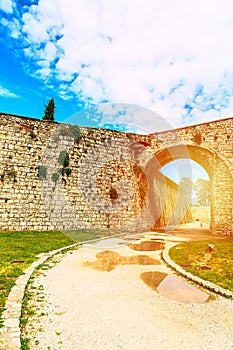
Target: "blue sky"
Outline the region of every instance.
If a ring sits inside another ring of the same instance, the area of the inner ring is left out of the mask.
[[[182,179],[183,178],[190,178],[192,182],[196,181],[200,178],[207,180],[209,180],[209,178],[208,174],[199,164],[194,161],[190,159],[179,159],[174,162],[169,163],[162,168],[161,172],[165,175],[173,180],[174,182],[179,183]]]
[[[193,124],[233,116],[233,2],[229,0],[145,0],[68,0],[0,0],[0,111],[37,118],[43,117],[44,105],[50,98],[54,96],[57,109],[55,117],[57,121],[66,121],[76,112],[78,125],[116,128],[126,130],[138,129],[147,132],[158,132],[157,114],[161,116],[170,128]],[[117,114],[112,113],[99,115],[82,112],[89,109],[107,103],[136,105],[151,111],[146,117],[143,113]]]
[[[0,50],[0,111],[39,118],[43,115],[44,105],[51,96],[55,98],[57,109],[56,117],[58,121],[66,120],[69,116],[91,105],[97,105],[108,102],[138,105],[156,112],[174,127],[228,117],[233,115],[233,51],[232,47],[233,29],[233,4],[231,0],[188,0],[145,0],[70,0],[66,2],[62,0],[0,0],[1,43]],[[110,115],[108,120],[101,120],[80,114],[80,124],[105,127],[117,123],[117,118]],[[153,116],[145,122],[144,118],[127,120],[127,115],[124,122],[134,123],[150,132],[157,131]]]

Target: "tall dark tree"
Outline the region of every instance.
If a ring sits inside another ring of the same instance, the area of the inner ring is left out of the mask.
[[[51,98],[45,106],[44,115],[42,118],[43,120],[47,120],[54,121],[54,114],[56,109],[55,106],[54,98]]]
[[[200,178],[195,182],[195,193],[198,201],[198,205],[202,205],[206,206],[210,205],[211,189],[210,181]]]

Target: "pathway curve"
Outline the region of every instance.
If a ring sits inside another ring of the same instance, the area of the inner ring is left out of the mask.
[[[23,336],[30,338],[30,349],[45,350],[104,350],[116,349],[131,350],[168,350],[173,349],[186,350],[233,350],[233,302],[217,295],[214,300],[205,301],[210,295],[200,292],[202,302],[196,297],[191,302],[181,301],[177,295],[182,295],[182,285],[176,284],[176,292],[181,287],[181,293],[166,292],[166,288],[173,273],[162,261],[160,257],[161,250],[149,251],[133,250],[126,244],[130,241],[117,239],[104,240],[94,245],[88,245],[63,255],[55,256],[48,266],[37,272],[29,289],[34,293],[29,305],[36,313],[28,322]],[[166,278],[161,278],[162,282],[158,287],[157,291],[149,287],[140,276],[149,272],[153,276],[160,272],[159,277],[169,275],[166,283]],[[143,237],[142,241],[157,239],[166,240],[167,245],[183,239],[176,236],[162,235],[155,233],[149,233]],[[197,295],[194,289],[190,295]]]

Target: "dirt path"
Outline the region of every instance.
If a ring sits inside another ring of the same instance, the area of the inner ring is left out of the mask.
[[[203,300],[198,302],[198,298],[191,302],[180,301],[176,293],[170,292],[166,294],[166,282],[168,286],[172,273],[162,262],[160,258],[160,250],[150,251],[135,250],[127,246],[127,241],[113,239],[103,241],[91,246],[86,246],[64,255],[56,256],[57,264],[50,263],[50,268],[46,267],[38,272],[30,288],[34,295],[31,299],[29,305],[36,313],[28,322],[24,336],[30,338],[30,349],[47,350],[55,350],[59,349],[70,350],[108,350],[113,349],[134,350],[168,350],[173,349],[186,350],[233,350],[232,336],[233,332],[233,302],[218,296],[215,300],[206,302],[205,293],[200,292]],[[166,279],[162,278],[162,283],[152,289],[140,276],[150,272],[150,276],[170,276]],[[154,233],[144,236],[145,241],[156,239],[163,240],[165,236]],[[183,287],[176,281],[176,292],[182,296]],[[166,241],[184,240],[176,236],[166,236]],[[189,285],[191,295],[196,293]]]

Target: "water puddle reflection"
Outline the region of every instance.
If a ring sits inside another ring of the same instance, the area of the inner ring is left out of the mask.
[[[146,255],[126,256],[122,256],[118,253],[111,251],[104,251],[100,252],[96,255],[97,261],[93,262],[88,262],[88,261],[83,263],[84,266],[88,266],[100,271],[110,271],[114,270],[117,265],[128,265],[132,264],[143,265],[160,265],[161,263],[157,260],[150,257]]]
[[[184,281],[180,279],[175,276],[166,274],[161,272],[156,272],[152,271],[150,272],[146,272],[141,274],[141,279],[152,289],[156,291],[160,294],[169,298],[177,301],[197,303],[195,302],[206,302],[215,299],[213,295],[208,294],[198,289]]]
[[[163,242],[147,241],[143,241],[139,243],[128,243],[127,246],[131,249],[139,251],[151,251],[160,250],[164,249],[165,245],[165,243]]]

